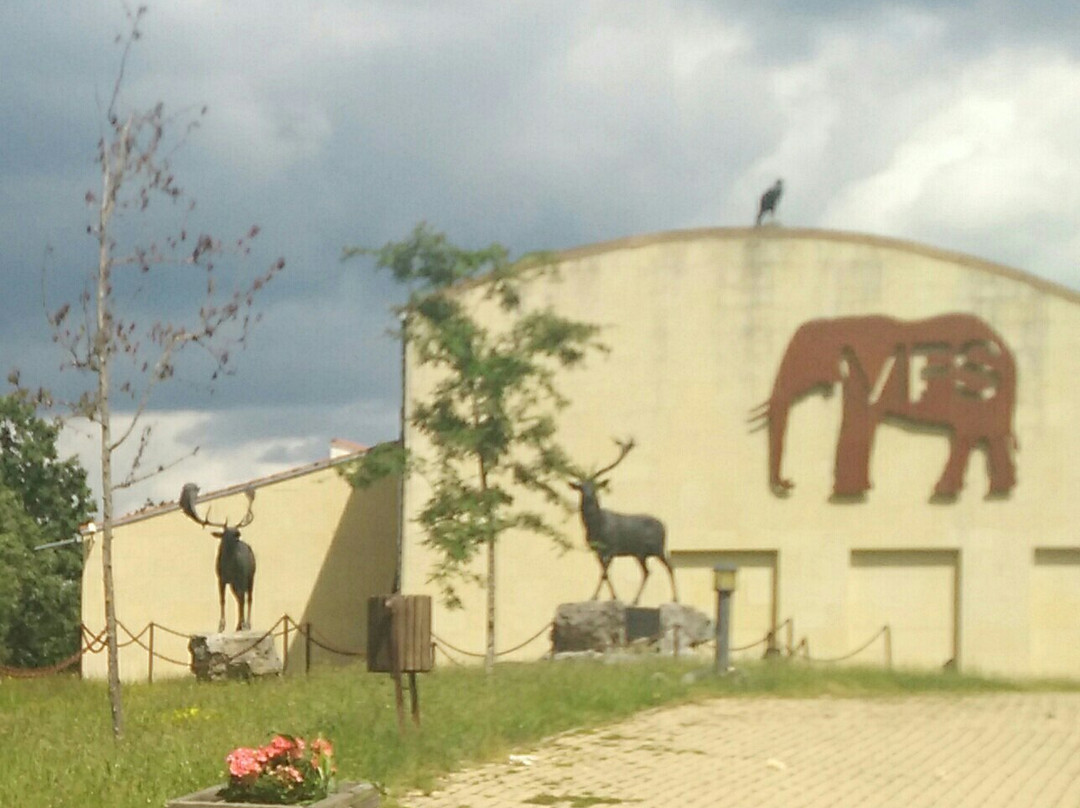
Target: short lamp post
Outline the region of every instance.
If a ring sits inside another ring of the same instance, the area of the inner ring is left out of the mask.
[[[716,653],[715,658],[715,674],[720,675],[726,674],[730,666],[730,633],[731,611],[731,597],[736,588],[737,574],[737,567],[733,564],[719,563],[714,566],[714,587],[717,593],[716,635],[715,640]]]

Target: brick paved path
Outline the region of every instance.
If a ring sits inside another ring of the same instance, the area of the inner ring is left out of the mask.
[[[625,722],[594,731],[571,733],[552,738],[536,749],[518,750],[535,758],[531,766],[504,762],[454,774],[431,795],[411,794],[399,798],[408,808],[485,808],[538,805],[578,808],[611,805],[699,808],[722,806],[941,806],[945,808],[1008,806],[1080,806],[1080,694],[998,694],[974,696],[924,696],[900,699],[723,699],[643,713]]]

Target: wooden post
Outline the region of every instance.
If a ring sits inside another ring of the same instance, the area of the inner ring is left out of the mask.
[[[401,664],[398,645],[399,639],[397,620],[398,609],[400,601],[397,596],[390,596],[385,602],[389,624],[389,651],[391,674],[394,683],[395,693],[395,704],[399,729],[399,733],[404,733],[405,727],[404,695],[403,693]]]
[[[413,722],[419,728],[421,724],[417,680],[415,671],[410,671],[408,675],[409,677],[409,685],[411,697],[411,707]]]
[[[290,620],[287,614],[284,618],[283,641],[282,670],[282,674],[287,674],[288,670],[289,654],[289,626]]]
[[[312,638],[311,634],[312,628],[311,622],[310,621],[306,623],[305,640],[305,675],[310,674],[312,645]]]
[[[148,654],[148,684],[153,684],[154,651],[155,637],[154,630],[155,626],[152,621],[149,625]]]

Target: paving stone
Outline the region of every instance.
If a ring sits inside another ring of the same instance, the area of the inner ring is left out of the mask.
[[[718,804],[766,806],[850,806],[980,808],[1080,806],[1080,694],[1048,693],[870,699],[722,699],[646,712],[598,732],[565,734],[519,752],[536,757],[530,768],[503,762],[453,774],[433,794],[401,794],[399,803],[410,808],[478,808],[535,805],[539,801],[563,808],[593,800],[618,801],[630,808],[712,808]]]

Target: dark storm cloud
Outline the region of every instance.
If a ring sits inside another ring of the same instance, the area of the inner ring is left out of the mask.
[[[384,334],[401,291],[364,261],[340,263],[343,245],[381,246],[425,219],[467,247],[501,241],[517,254],[682,227],[751,224],[760,192],[781,175],[786,181],[781,223],[875,232],[968,251],[1075,284],[1080,183],[1072,146],[1080,136],[1078,13],[1066,3],[954,2],[677,2],[438,3],[395,2],[297,4],[267,1],[256,15],[239,2],[153,2],[129,68],[123,102],[142,106],[162,100],[173,113],[209,106],[209,113],[174,160],[179,182],[197,201],[197,228],[225,238],[262,226],[255,254],[235,271],[257,271],[281,254],[288,266],[259,301],[263,316],[231,377],[210,388],[198,367],[190,367],[155,398],[169,452],[202,446],[197,462],[212,479],[245,478],[324,450],[331,436],[371,442],[396,435],[399,347]],[[0,244],[0,371],[19,363],[27,381],[75,389],[75,379],[55,374],[60,362],[41,315],[41,269],[47,244],[50,301],[76,296],[94,259],[83,195],[98,182],[93,161],[102,105],[111,91],[118,54],[111,38],[124,28],[120,4],[95,0],[70,4],[0,4]],[[142,319],[176,313],[174,288],[162,283],[137,299]]]

